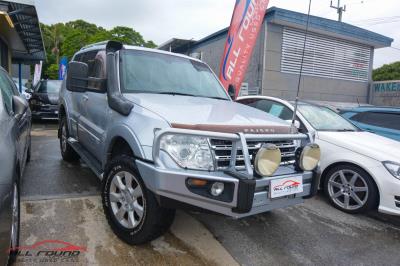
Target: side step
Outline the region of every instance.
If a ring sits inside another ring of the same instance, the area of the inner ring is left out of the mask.
[[[101,181],[103,178],[103,172],[101,166],[101,165],[98,160],[91,155],[77,140],[73,138],[68,138],[68,142],[72,148],[76,151],[81,158],[89,167],[96,175]]]

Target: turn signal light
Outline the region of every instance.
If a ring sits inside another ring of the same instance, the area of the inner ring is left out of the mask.
[[[207,181],[207,180],[191,178],[190,177],[187,181],[187,184],[192,187],[199,187],[206,186],[208,182]]]

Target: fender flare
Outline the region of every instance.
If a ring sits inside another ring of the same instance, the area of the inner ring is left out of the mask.
[[[106,162],[107,164],[108,155],[110,151],[110,147],[113,143],[114,140],[119,137],[122,138],[128,143],[134,154],[136,158],[144,159],[145,155],[140,143],[139,140],[136,135],[127,125],[121,124],[113,127],[108,130],[107,131],[107,135],[104,143],[104,147],[102,159],[102,165],[104,169]]]

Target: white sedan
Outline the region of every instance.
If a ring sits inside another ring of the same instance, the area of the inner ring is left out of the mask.
[[[320,146],[322,154],[320,163],[321,171],[321,186],[333,206],[348,213],[359,213],[378,208],[380,212],[396,215],[400,215],[400,142],[360,130],[347,120],[328,108],[304,102],[299,102],[297,118],[299,131],[305,133],[314,132],[316,143]],[[292,103],[278,98],[262,96],[238,98],[239,103],[245,104],[267,112],[284,120],[291,121],[294,108]]]

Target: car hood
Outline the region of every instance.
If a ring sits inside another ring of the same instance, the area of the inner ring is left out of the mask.
[[[350,150],[369,157],[379,161],[393,161],[400,162],[398,154],[400,150],[400,142],[387,138],[371,133],[362,131],[356,132],[325,132],[319,131],[318,134],[319,139],[330,143]]]
[[[135,104],[139,105],[155,113],[166,120],[172,127],[199,130],[234,133],[241,132],[259,134],[290,133],[290,126],[287,122],[256,109],[234,102],[201,97],[195,97],[175,95],[147,94],[124,94],[124,96]]]
[[[40,100],[40,101],[44,103],[53,105],[57,105],[59,101],[59,93],[35,93],[33,97],[31,98],[36,98]]]

